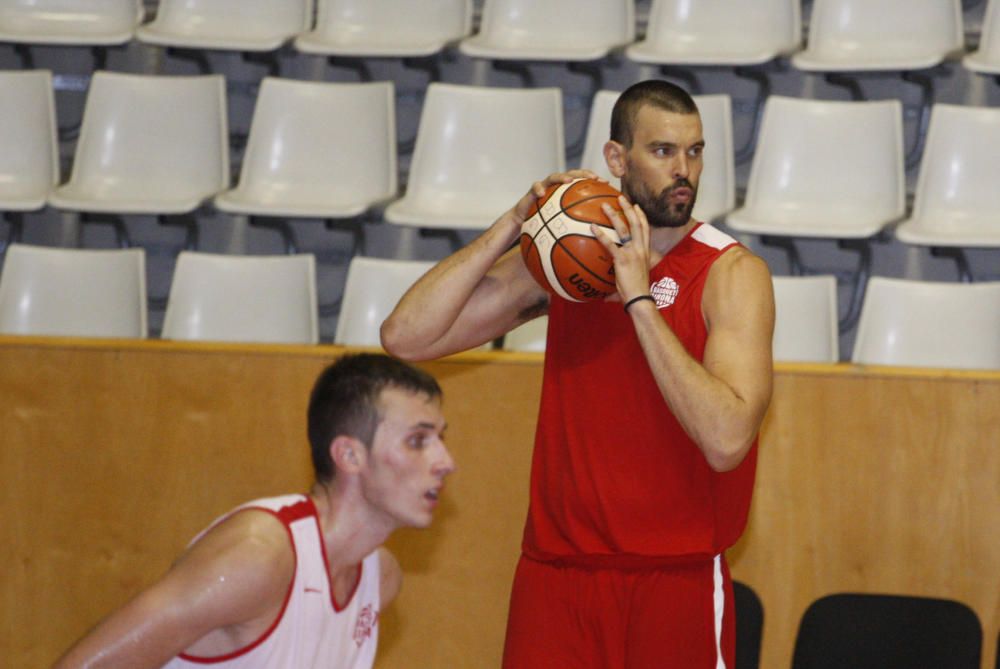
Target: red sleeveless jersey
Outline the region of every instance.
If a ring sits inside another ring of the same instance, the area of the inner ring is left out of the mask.
[[[576,303],[553,297],[550,307],[542,394],[533,460],[529,510],[522,549],[529,558],[587,566],[642,566],[710,558],[736,543],[746,524],[756,466],[757,440],[743,462],[733,471],[717,474],[671,413],[654,380],[631,321],[619,303]],[[699,224],[650,271],[651,292],[663,317],[691,355],[701,363],[708,335],[700,303],[710,265],[737,241],[707,224]]]

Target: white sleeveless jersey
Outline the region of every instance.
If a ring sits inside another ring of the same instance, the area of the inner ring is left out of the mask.
[[[230,669],[305,669],[318,668],[341,669],[367,669],[372,667],[376,651],[379,608],[380,565],[377,551],[372,552],[362,561],[360,577],[355,590],[346,602],[340,604],[334,599],[328,574],[325,548],[321,538],[316,509],[311,499],[303,495],[288,495],[248,502],[215,521],[213,526],[238,511],[251,508],[269,511],[279,518],[289,531],[296,559],[295,575],[283,608],[276,621],[256,641],[237,651],[218,657],[198,657],[182,654],[165,664],[163,669],[202,668],[209,666]]]

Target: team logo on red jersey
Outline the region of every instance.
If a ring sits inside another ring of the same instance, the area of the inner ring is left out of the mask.
[[[675,280],[669,277],[664,277],[650,286],[650,294],[654,297],[658,310],[672,305],[675,301],[679,291],[679,285]]]
[[[360,611],[353,636],[353,639],[359,648],[367,638],[371,637],[373,630],[377,624],[379,613],[370,603]]]

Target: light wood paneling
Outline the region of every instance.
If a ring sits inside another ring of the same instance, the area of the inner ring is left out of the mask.
[[[307,394],[316,374],[344,348],[230,346],[181,343],[0,338],[0,513],[0,544],[7,555],[0,576],[0,644],[15,667],[44,667],[98,619],[160,573],[194,533],[221,512],[249,498],[306,489],[311,481],[304,421]],[[1000,375],[858,368],[851,366],[781,366],[777,371],[775,397],[762,436],[758,482],[748,532],[730,555],[734,576],[755,588],[766,606],[762,667],[788,667],[797,620],[811,599],[833,591],[877,591],[952,597],[974,607],[986,629],[985,668],[994,656],[1000,607]],[[459,464],[431,530],[398,532],[389,543],[407,572],[401,597],[384,615],[378,668],[487,667],[499,665],[508,596],[526,505],[528,469],[541,377],[540,356],[525,354],[468,354],[423,365],[443,382],[449,442]]]

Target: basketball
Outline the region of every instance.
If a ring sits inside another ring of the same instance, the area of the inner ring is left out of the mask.
[[[601,208],[605,202],[621,213],[618,199],[620,192],[608,183],[594,179],[578,179],[569,183],[552,185],[537,201],[533,211],[521,228],[520,249],[528,270],[540,285],[554,295],[576,302],[584,302],[602,299],[616,290],[612,256],[590,230],[590,223],[602,226],[616,243],[620,238]]]

